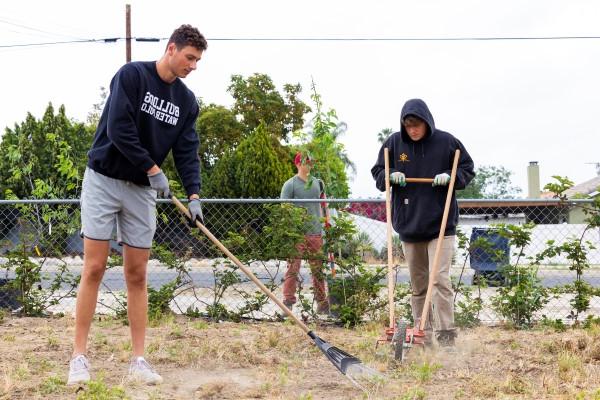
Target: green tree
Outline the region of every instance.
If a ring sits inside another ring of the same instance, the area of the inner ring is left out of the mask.
[[[285,84],[283,88],[283,94],[279,93],[270,77],[265,74],[256,73],[246,79],[239,75],[232,75],[231,83],[227,90],[233,97],[235,102],[232,109],[235,114],[241,116],[241,121],[245,127],[247,133],[253,132],[262,121],[267,131],[279,139],[287,140],[290,133],[301,128],[304,123],[304,115],[310,111],[309,107],[297,97],[302,87],[298,84]]]
[[[41,193],[36,188],[36,180],[50,188],[52,193],[44,191],[49,197],[62,196],[70,198],[78,197],[80,188],[78,182],[83,175],[87,159],[86,154],[91,144],[93,133],[80,123],[72,122],[66,115],[64,106],[60,107],[57,114],[50,102],[40,121],[29,113],[23,123],[15,125],[13,129],[6,128],[0,144],[0,196],[4,197],[8,189],[15,196],[19,198],[36,198]]]
[[[244,132],[244,127],[236,118],[235,112],[223,106],[214,104],[210,104],[201,108],[200,115],[196,123],[196,129],[201,141],[200,152],[200,156],[203,170],[208,170],[212,169],[217,161],[225,154],[228,149],[237,147],[243,138]]]
[[[108,92],[105,87],[101,86],[100,89],[100,99],[98,103],[93,104],[92,109],[88,114],[86,120],[89,128],[95,131],[99,122],[102,113],[108,97]]]
[[[347,169],[355,170],[355,166],[350,160],[343,144],[338,141],[340,135],[345,132],[346,124],[338,121],[337,115],[334,109],[324,112],[321,98],[313,81],[311,98],[315,104],[316,111],[311,121],[308,133],[300,132],[295,132],[302,144],[299,146],[300,150],[309,152],[316,162],[312,169],[311,174],[320,179],[325,183],[327,195],[331,198],[348,198],[349,190]],[[298,147],[291,146],[292,154],[297,151]]]
[[[476,169],[476,175],[465,189],[457,192],[457,198],[472,199],[500,199],[513,198],[521,192],[521,188],[511,185],[511,179],[512,172],[501,166],[481,166]]]
[[[385,128],[378,132],[377,135],[377,139],[378,143],[383,144],[388,137],[393,133],[393,130],[390,128]]]
[[[217,163],[209,184],[206,187],[209,197],[269,198],[275,198],[279,197],[282,185],[293,173],[291,166],[281,155],[285,153],[278,141],[273,138],[267,131],[265,124],[259,124],[253,133],[241,142],[236,149],[225,154]]]

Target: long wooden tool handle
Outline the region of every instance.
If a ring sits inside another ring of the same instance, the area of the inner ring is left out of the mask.
[[[293,314],[291,310],[284,305],[282,301],[277,298],[256,276],[215,237],[200,221],[196,220],[195,222],[197,226],[220,250],[244,272],[261,290],[264,293],[282,309],[288,317],[290,317],[297,324],[308,334],[310,330],[302,321]],[[189,219],[191,219],[188,209],[174,196],[171,196],[171,199],[181,212]]]
[[[389,150],[386,146],[384,150],[385,169],[386,207],[386,216],[387,238],[387,250],[388,272],[388,290],[389,312],[389,327],[392,328],[395,326],[395,312],[394,291],[393,256],[393,252],[391,210],[390,176],[389,157]]]
[[[445,234],[449,210],[452,200],[458,165],[460,154],[460,150],[456,149],[454,157],[450,181],[448,186],[448,190],[446,198],[440,230],[433,260],[432,269],[429,274],[429,279],[427,292],[420,322],[419,330],[423,331],[425,327],[425,324],[429,314],[429,310],[432,296],[434,280],[437,278],[439,267],[439,262],[441,250]]]
[[[405,181],[408,183],[433,183],[433,178],[405,178]]]

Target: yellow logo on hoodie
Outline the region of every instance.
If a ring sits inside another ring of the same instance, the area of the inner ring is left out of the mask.
[[[404,153],[402,153],[399,157],[399,161],[402,162],[409,162],[410,160],[408,159],[408,155]]]

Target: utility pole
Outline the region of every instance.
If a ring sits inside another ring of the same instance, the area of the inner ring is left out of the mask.
[[[131,60],[131,9],[130,4],[126,4],[126,63],[129,63]]]

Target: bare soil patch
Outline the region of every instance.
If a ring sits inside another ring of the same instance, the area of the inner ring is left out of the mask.
[[[364,363],[384,374],[386,378],[369,386],[365,394],[342,376],[299,329],[289,323],[216,323],[182,317],[168,317],[149,328],[147,338],[147,358],[164,377],[165,383],[153,387],[126,380],[130,348],[128,327],[120,321],[100,316],[92,326],[88,353],[93,369],[92,377],[108,392],[114,389],[113,396],[96,398],[163,399],[473,399],[600,399],[600,328],[578,329],[560,333],[549,330],[520,331],[499,327],[481,327],[461,332],[454,353],[439,348],[412,350],[402,365],[395,364],[390,349],[386,346],[375,348],[376,339],[383,331],[382,325],[370,324],[352,330],[331,326],[315,326],[316,331],[322,338],[362,359]],[[74,326],[73,318],[17,318],[5,316],[0,326],[0,399],[73,399],[91,392],[90,386],[68,388],[65,384]]]

